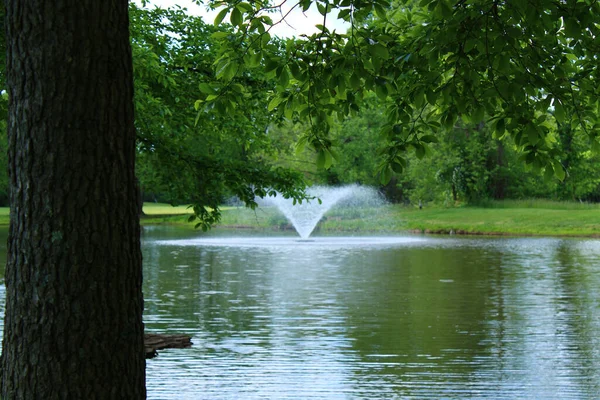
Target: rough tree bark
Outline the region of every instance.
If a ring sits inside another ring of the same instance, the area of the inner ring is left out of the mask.
[[[7,62],[9,95],[9,170],[11,189],[11,220],[6,273],[6,310],[3,347],[1,396],[5,399],[145,399],[145,368],[142,315],[143,305],[141,287],[142,279],[138,201],[134,173],[135,141],[132,94],[133,88],[127,0],[6,0],[7,24]]]

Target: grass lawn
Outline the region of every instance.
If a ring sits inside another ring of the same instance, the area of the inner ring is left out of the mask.
[[[331,209],[316,227],[322,232],[354,232],[393,233],[410,232],[476,234],[539,235],[548,236],[600,236],[600,206],[574,203],[539,201],[508,201],[488,203],[485,207],[457,207],[453,208],[435,207],[426,207],[422,209],[393,205],[368,210],[340,209]],[[222,210],[222,222],[215,228],[251,228],[265,230],[290,229],[289,223],[279,212],[272,208],[252,210],[243,208],[227,207]],[[191,210],[184,207],[172,207],[164,205],[145,204],[144,210],[149,215],[142,220],[143,224],[158,223],[177,224],[192,226],[187,220]]]
[[[3,225],[8,225],[10,220],[10,211],[8,207],[0,207],[0,226]]]
[[[416,208],[393,205],[372,209],[361,210],[347,209],[331,209],[317,226],[321,232],[369,232],[394,233],[409,232],[450,233],[527,235],[558,236],[589,236],[600,237],[600,205],[542,201],[505,201],[488,203],[483,207],[425,207],[421,210]],[[249,228],[265,230],[290,229],[288,221],[276,210],[272,208],[253,210],[225,206],[222,210],[222,222],[215,228]],[[187,221],[193,211],[186,206],[173,207],[167,204],[145,203],[142,224],[173,224],[193,229],[195,223]],[[0,210],[0,225],[9,225],[9,209],[3,206]]]
[[[168,204],[160,203],[144,203],[143,208],[144,213],[149,216],[162,215],[171,215],[192,214],[192,210],[188,205],[172,206]]]
[[[168,204],[160,203],[147,203],[149,202],[143,204],[143,210],[144,214],[141,218],[141,225],[163,224],[186,225],[191,225],[187,222],[188,219],[193,213],[192,209],[187,206],[189,205],[172,206]]]
[[[444,232],[468,233],[561,236],[600,236],[600,209],[562,209],[540,208],[495,208],[461,207],[463,208],[415,209],[405,209],[399,212],[401,223],[409,230]]]

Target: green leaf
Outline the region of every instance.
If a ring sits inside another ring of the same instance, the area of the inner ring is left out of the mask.
[[[425,93],[426,98],[429,104],[434,105],[436,102],[438,95],[435,91],[431,90],[427,90]]]
[[[416,103],[414,103],[417,108],[421,108],[423,105],[425,97],[425,94],[423,90],[419,90],[415,95],[414,102]]]
[[[437,6],[434,8],[434,12],[435,16],[441,19],[450,19],[452,16],[452,9],[450,5],[445,1],[447,0],[438,0],[437,2]]]
[[[506,128],[505,123],[505,119],[503,118],[499,118],[501,119],[498,119],[495,125],[495,129],[494,136],[496,138],[500,138],[504,135]]]
[[[284,110],[284,116],[289,119],[291,119],[292,118],[295,107],[296,102],[294,97],[291,94],[287,99]]]
[[[351,9],[343,9],[339,11],[338,15],[338,19],[342,19],[348,21],[350,20],[350,17]]]
[[[260,17],[260,20],[264,22],[263,23],[269,26],[272,26],[274,24],[272,18],[266,15],[264,15]]]
[[[304,151],[308,141],[308,136],[304,135],[298,139],[298,140],[295,146],[295,155],[297,156],[301,154]]]
[[[424,145],[417,143],[418,144],[414,144],[415,152],[416,155],[418,159],[422,159],[425,155],[426,153],[426,148]]]
[[[249,13],[253,11],[253,10],[252,6],[248,3],[241,2],[236,5],[236,8],[240,9],[240,11],[247,13]]]
[[[229,59],[224,59],[217,68],[216,75],[217,78],[227,80],[231,80],[237,72],[238,68],[238,64]]]
[[[304,74],[302,74],[300,69],[297,63],[292,63],[288,65],[292,76],[296,79],[300,81],[302,81],[304,78]]]
[[[380,4],[376,3],[374,5],[375,12],[376,14],[381,20],[386,21],[387,19],[387,14],[385,10]]]
[[[267,46],[269,42],[271,39],[271,35],[267,32],[265,32],[261,37],[261,43],[263,47]]]
[[[385,167],[381,170],[380,177],[380,183],[383,185],[387,185],[390,181],[393,174],[393,172],[389,165],[385,165]]]
[[[375,43],[369,47],[369,52],[372,56],[377,57],[383,59],[388,59],[389,57],[389,52],[387,48],[383,45],[379,43]]]
[[[557,121],[560,122],[564,122],[565,120],[565,112],[564,107],[560,101],[561,100],[555,99],[556,100],[553,105],[554,105],[554,115]]]
[[[528,152],[526,153],[525,154],[525,161],[527,165],[531,164],[535,161],[536,157],[536,154],[533,152]]]
[[[472,119],[474,123],[479,123],[484,120],[485,110],[483,107],[478,107],[474,109],[472,115]]]
[[[262,54],[259,50],[258,52],[251,54],[248,60],[248,64],[250,68],[258,67],[260,64],[262,60]]]
[[[361,86],[361,80],[357,73],[352,73],[350,77],[350,86],[355,90],[360,88]]]
[[[220,25],[223,20],[228,13],[230,11],[226,8],[225,8],[219,12],[215,18],[214,23],[215,26]]]
[[[528,142],[532,145],[536,145],[539,141],[540,139],[539,134],[536,127],[533,123],[528,123],[525,129],[525,130],[527,134]]]
[[[575,18],[567,18],[565,21],[565,32],[569,38],[575,38],[579,36],[581,31],[581,28],[578,22]]]
[[[442,14],[445,19],[450,19],[452,16],[453,12],[452,8],[449,3],[445,0],[440,0],[440,4],[442,5]]]
[[[453,114],[450,112],[449,112],[444,116],[443,120],[443,124],[446,129],[453,129],[456,121],[457,116]]]
[[[325,167],[326,161],[325,149],[321,149],[317,152],[316,163],[317,168],[322,169],[326,168]]]
[[[289,82],[289,75],[286,68],[285,67],[281,67],[278,71],[278,81],[281,86],[285,88],[288,86]]]
[[[329,149],[325,149],[324,151],[325,157],[325,162],[324,167],[325,169],[329,169],[333,164],[333,156],[332,152]]]
[[[548,165],[545,167],[544,174],[544,178],[546,181],[550,181],[553,176],[554,178],[555,172],[553,168],[552,165]]]
[[[215,32],[210,36],[213,38],[218,40],[229,36],[231,34],[228,32],[224,32],[218,31],[220,32]]]
[[[328,7],[327,6],[322,4],[323,3],[317,3],[317,8],[320,14],[324,16],[326,15],[328,11]]]
[[[286,99],[278,96],[277,97],[272,98],[268,105],[267,109],[269,110],[267,111],[272,111],[278,106]]]
[[[400,174],[403,172],[404,168],[404,167],[400,161],[394,160],[390,165],[391,168],[393,172]]]
[[[508,73],[510,69],[511,66],[510,59],[508,56],[501,56],[500,55],[499,60],[498,70],[503,73]]]
[[[388,96],[388,92],[387,88],[385,84],[379,84],[375,86],[375,91],[377,96],[382,100],[386,100],[387,96]]]
[[[551,162],[553,166],[555,175],[561,182],[565,179],[566,174],[561,164],[558,160],[552,159]]]
[[[381,174],[379,177],[379,181],[380,181],[382,185],[387,185],[392,180],[393,172],[389,165],[387,165],[381,170]]]
[[[212,86],[205,82],[199,84],[199,88],[202,93],[207,94],[214,94],[216,91]]]
[[[271,58],[266,61],[264,71],[267,73],[277,69],[280,65],[279,60],[278,58]]]
[[[439,141],[437,137],[434,135],[425,135],[420,138],[420,139],[422,142],[429,143],[436,143]]]
[[[244,86],[238,83],[235,83],[230,86],[232,91],[238,93],[238,94],[242,94],[246,91],[245,90]]]
[[[597,139],[593,139],[591,142],[591,146],[592,152],[594,152],[596,154],[600,154],[600,143]]]
[[[238,26],[238,27],[242,25],[243,18],[242,14],[238,8],[234,8],[231,13],[230,17],[230,21],[233,26]]]

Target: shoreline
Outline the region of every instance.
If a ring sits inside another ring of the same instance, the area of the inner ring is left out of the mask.
[[[373,209],[333,208],[318,224],[316,230],[324,233],[347,232],[363,232],[367,234],[400,234],[405,233],[416,234],[486,236],[559,237],[600,238],[600,204],[587,204],[528,200],[519,202],[511,201],[495,203],[495,207],[460,206],[452,207],[430,206],[422,209],[400,205],[389,205]],[[242,207],[225,207],[222,211],[222,221],[212,229],[227,229],[271,231],[293,230],[292,226],[286,218],[273,207],[261,208],[253,210]],[[176,207],[148,204],[144,210],[149,212],[141,218],[141,225],[169,225],[178,226],[184,229],[194,229],[195,222],[189,222],[190,211],[188,207]]]
[[[424,228],[402,229],[346,229],[342,228],[330,229],[322,227],[323,222],[320,222],[315,231],[328,234],[335,233],[354,233],[363,232],[366,234],[405,234],[442,236],[446,235],[451,236],[455,235],[459,236],[528,237],[581,238],[590,238],[588,239],[600,238],[600,233],[572,233],[560,232],[550,233],[546,232],[542,233],[531,232],[489,231],[457,229],[451,228]],[[218,224],[211,229],[217,231],[238,230],[264,232],[280,232],[284,231],[291,232],[295,230],[292,225],[280,226],[260,226],[245,224]],[[180,215],[176,216],[171,215],[167,217],[162,215],[162,221],[154,221],[154,216],[141,218],[141,226],[159,225],[179,227],[183,229],[195,229],[193,223],[187,222],[187,216]],[[176,217],[182,217],[179,221]]]

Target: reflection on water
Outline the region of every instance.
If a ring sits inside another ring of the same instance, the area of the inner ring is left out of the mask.
[[[377,245],[364,245],[376,239],[366,238],[353,245],[322,245],[333,238],[318,238],[315,243],[290,243],[292,239],[240,239],[242,247],[221,238],[195,240],[173,230],[157,229],[144,232],[146,327],[150,331],[190,333],[195,344],[191,349],[167,350],[146,364],[149,399],[354,398],[495,398],[570,399],[595,398],[600,391],[600,242],[595,240],[432,238],[414,237]]]
[[[209,237],[170,228],[154,227],[143,231],[146,330],[192,334],[194,347],[161,351],[158,358],[147,361],[148,399],[392,399],[484,398],[493,399],[597,399],[600,392],[600,246],[599,240],[488,238],[366,238],[356,239],[316,238],[315,242],[299,243],[293,238],[237,238],[242,245],[232,245],[230,239]],[[0,230],[0,258],[3,267],[6,255],[6,230]],[[0,284],[0,311],[4,309],[4,286]]]

